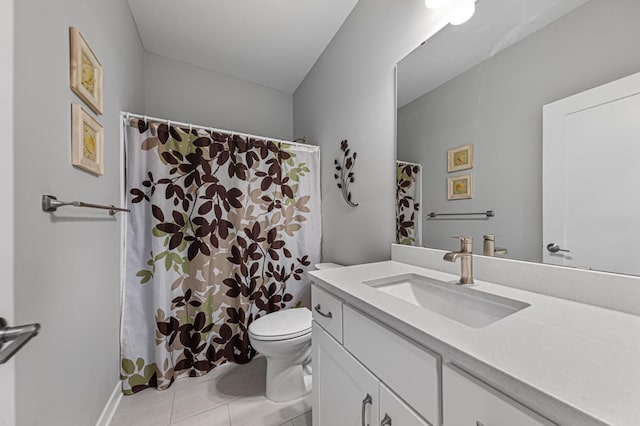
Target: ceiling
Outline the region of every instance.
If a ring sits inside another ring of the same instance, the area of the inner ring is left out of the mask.
[[[295,91],[352,10],[358,0],[141,0],[128,0],[136,24],[145,50],[149,52],[272,88],[291,94]]]
[[[476,5],[476,14],[465,24],[458,26],[448,26],[424,43],[399,62],[398,67],[398,108],[409,103],[528,36],[587,2],[589,0],[479,0]]]

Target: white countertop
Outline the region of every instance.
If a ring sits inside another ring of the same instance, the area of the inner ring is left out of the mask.
[[[532,305],[483,328],[473,328],[391,296],[362,283],[368,280],[412,273],[447,282],[457,281],[459,276],[393,261],[376,263],[311,272],[317,284],[357,308],[443,356],[445,362],[451,361],[536,411],[561,424],[581,424],[640,425],[640,320],[638,316],[477,280],[472,289],[518,300]]]

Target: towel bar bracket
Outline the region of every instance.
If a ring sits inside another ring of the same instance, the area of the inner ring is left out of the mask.
[[[80,201],[73,201],[69,202],[59,201],[56,196],[48,195],[42,195],[42,211],[47,212],[55,212],[59,208],[65,206],[83,207],[90,208],[109,210],[109,215],[114,215],[118,212],[130,212],[130,209],[116,207],[112,205],[108,206],[89,203],[84,202]]]
[[[40,324],[31,324],[15,327],[8,327],[5,319],[0,317],[0,365],[6,362],[30,340],[37,335],[40,329]],[[5,348],[4,343],[13,342],[6,346]]]

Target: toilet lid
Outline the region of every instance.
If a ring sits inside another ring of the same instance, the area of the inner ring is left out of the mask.
[[[249,327],[249,333],[259,340],[283,340],[301,336],[311,332],[312,315],[310,310],[306,308],[296,308],[283,310],[268,314],[252,322]]]

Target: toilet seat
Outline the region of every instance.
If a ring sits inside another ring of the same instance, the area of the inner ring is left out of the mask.
[[[306,335],[311,333],[312,314],[310,310],[306,308],[296,308],[283,310],[266,315],[252,322],[249,327],[249,333],[251,338],[257,340],[268,341],[287,340]]]

